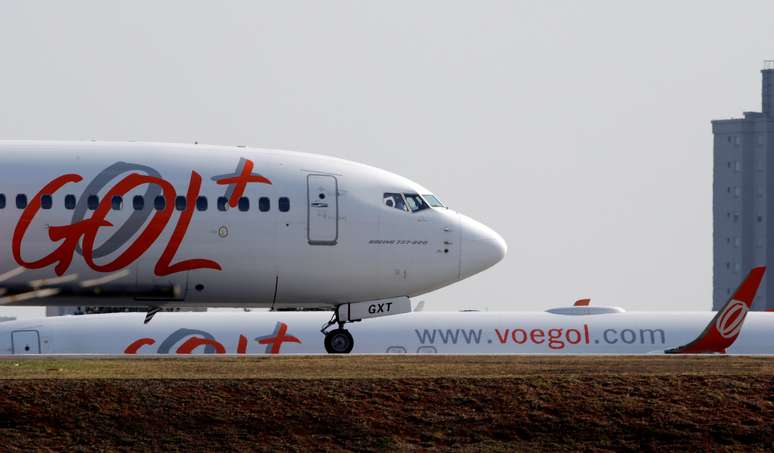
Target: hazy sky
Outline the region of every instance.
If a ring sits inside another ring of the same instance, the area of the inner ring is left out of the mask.
[[[160,2],[87,2],[2,1],[0,11],[0,138],[138,140],[245,145],[315,152],[363,162],[409,177],[436,192],[448,205],[493,227],[509,242],[509,254],[503,262],[480,275],[423,297],[429,309],[543,309],[590,296],[595,304],[641,310],[710,309],[712,260],[711,248],[712,142],[710,121],[760,109],[760,71],[763,59],[774,58],[774,2],[669,1],[629,2],[404,1]]]

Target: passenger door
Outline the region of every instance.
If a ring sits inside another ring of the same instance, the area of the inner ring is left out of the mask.
[[[316,175],[312,174],[307,176],[307,203],[308,211],[307,215],[308,243],[312,245],[336,245],[338,240],[338,189],[337,180],[334,176],[326,175]]]
[[[40,344],[38,331],[34,330],[21,330],[12,332],[12,342],[13,354],[40,354]]]

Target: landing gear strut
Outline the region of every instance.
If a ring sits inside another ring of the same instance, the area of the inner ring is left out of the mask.
[[[324,346],[327,352],[334,354],[346,354],[351,352],[355,344],[352,335],[344,327],[346,322],[358,322],[366,319],[407,313],[411,312],[411,302],[407,296],[401,296],[392,298],[358,302],[344,303],[336,306],[331,319],[322,327],[321,331],[325,336]],[[333,325],[338,325],[337,329],[327,332]]]
[[[325,335],[324,344],[326,351],[331,354],[347,354],[351,352],[354,346],[354,339],[348,330],[344,329],[345,322],[339,319],[338,308],[337,306],[331,319],[325,324],[321,330],[321,332]],[[338,324],[338,328],[328,332],[325,331],[335,324]]]

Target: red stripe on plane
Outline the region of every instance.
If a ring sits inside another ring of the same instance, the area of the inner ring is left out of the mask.
[[[136,354],[138,350],[142,347],[147,345],[151,345],[155,344],[155,340],[151,338],[141,338],[136,340],[126,347],[124,351],[125,354]]]

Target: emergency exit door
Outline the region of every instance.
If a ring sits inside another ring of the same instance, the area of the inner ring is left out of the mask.
[[[13,354],[40,354],[40,344],[38,331],[34,330],[25,330],[21,331],[12,331],[12,342]]]
[[[307,175],[308,189],[308,244],[313,245],[336,245],[338,238],[338,191],[337,180],[334,176],[326,175]]]

